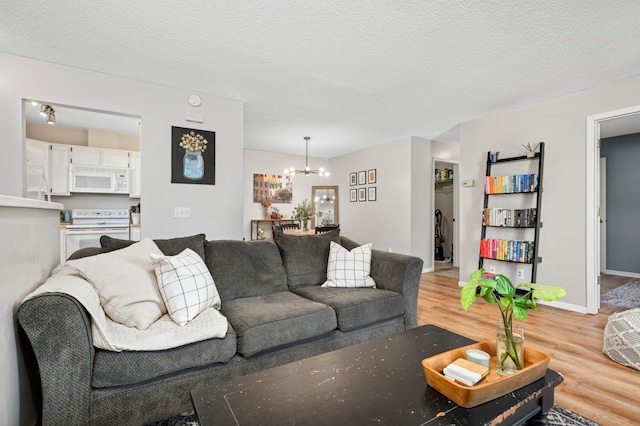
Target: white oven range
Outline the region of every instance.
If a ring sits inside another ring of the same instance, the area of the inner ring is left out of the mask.
[[[100,236],[105,235],[119,239],[129,239],[129,224],[130,222],[128,209],[73,209],[71,214],[72,224],[66,226],[66,250],[61,254],[64,258],[60,260],[63,262],[74,252],[82,248],[89,247],[100,247]]]

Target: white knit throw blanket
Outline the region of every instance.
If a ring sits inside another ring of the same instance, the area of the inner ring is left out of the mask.
[[[224,338],[228,328],[227,319],[217,310],[213,308],[208,308],[185,326],[179,326],[166,314],[145,330],[128,327],[113,321],[106,315],[100,303],[99,297],[94,287],[87,281],[79,275],[78,271],[61,263],[53,272],[52,276],[43,284],[33,292],[26,296],[23,302],[39,295],[47,293],[63,293],[71,296],[80,302],[91,316],[93,343],[96,348],[119,352],[124,350],[145,351],[162,350],[212,338]]]

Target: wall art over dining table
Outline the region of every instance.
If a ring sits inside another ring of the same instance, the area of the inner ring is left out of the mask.
[[[291,176],[287,176],[268,174],[253,174],[253,203],[260,203],[267,199],[274,203],[291,203],[293,197],[292,180]]]
[[[171,153],[171,183],[182,183],[215,185],[215,132],[172,126],[171,141],[172,146]]]

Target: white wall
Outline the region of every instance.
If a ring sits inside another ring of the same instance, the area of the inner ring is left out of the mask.
[[[331,169],[340,187],[340,233],[362,244],[372,242],[375,249],[405,253],[411,253],[411,138],[407,137],[395,142],[378,145],[371,148],[332,158],[330,162]],[[377,201],[369,202],[349,202],[349,189],[366,188],[370,186],[377,186]],[[370,169],[377,169],[377,184],[349,186],[349,174],[353,172],[366,171]]]
[[[210,238],[242,238],[243,103],[201,93],[202,105],[197,108],[190,107],[186,99],[191,92],[27,59],[0,53],[0,124],[3,130],[0,171],[14,179],[0,179],[0,194],[22,196],[24,184],[23,171],[24,163],[22,99],[33,99],[52,103],[141,116],[142,188],[141,206],[142,234],[154,238],[165,238],[203,232]],[[216,132],[216,185],[170,184],[171,126],[188,127]],[[191,208],[191,219],[173,219],[173,206]],[[204,114],[204,124],[186,122],[185,117],[187,110]]]
[[[303,168],[305,164],[305,155],[293,155],[253,150],[244,150],[243,209],[243,221],[242,226],[244,239],[251,239],[250,223],[251,219],[263,219],[263,209],[260,203],[253,203],[253,174],[268,174],[283,175],[283,171],[291,167]],[[321,177],[317,175],[298,175],[293,177],[293,198],[291,204],[274,204],[281,214],[285,214],[289,219],[291,217],[295,206],[306,198],[311,201],[311,186],[339,185],[335,173],[329,165],[327,159],[309,157],[309,164],[312,169],[323,167],[329,171],[331,175]],[[339,189],[339,219],[342,220],[343,192],[342,185]]]
[[[4,385],[0,388],[0,425],[32,425],[36,423],[38,409],[33,399],[27,369],[24,365],[21,346],[18,337],[17,310],[23,298],[47,278],[59,260],[59,204],[30,200],[18,200],[0,195],[0,220],[3,242],[0,246],[0,305],[0,380]]]
[[[202,106],[194,109],[186,102],[190,92],[42,62],[0,53],[0,126],[2,130],[0,164],[0,194],[21,197],[25,186],[24,172],[25,156],[24,141],[23,98],[104,111],[119,112],[142,117],[141,145],[142,159],[142,236],[165,238],[205,232],[208,238],[242,238],[243,198],[243,103],[201,93]],[[24,220],[32,217],[17,209],[2,211],[3,238],[11,241],[3,246],[11,251],[1,253],[3,276],[2,300],[13,309],[23,296],[49,275],[59,257],[59,211],[53,211],[46,218],[34,217],[32,221]],[[216,131],[216,186],[170,184],[171,125]],[[17,424],[19,386],[21,390],[27,386],[22,377],[18,386],[15,374],[16,347],[4,342],[0,363],[8,376],[4,377],[0,400],[4,404],[0,409],[0,424]],[[3,338],[13,339],[13,313],[5,309],[0,324]],[[191,219],[176,219],[172,218],[174,206],[191,208]],[[186,123],[185,114],[188,110],[204,114],[204,124]],[[21,417],[22,424],[33,424],[34,407],[28,407],[31,411]]]
[[[586,258],[591,255],[586,252],[586,228],[593,225],[586,223],[586,189],[585,178],[589,169],[593,173],[593,165],[586,162],[586,117],[640,104],[640,77],[634,77],[505,112],[463,123],[460,128],[461,172],[460,180],[473,179],[477,182],[474,188],[461,188],[461,233],[464,237],[461,247],[460,276],[468,276],[477,267],[479,242],[481,229],[480,210],[482,206],[483,182],[487,151],[500,151],[501,156],[523,155],[522,143],[546,141],[546,160],[544,166],[544,185],[542,197],[541,218],[544,225],[540,233],[539,254],[544,260],[538,267],[538,282],[564,286],[569,294],[561,301],[570,308],[584,310],[586,303]],[[515,276],[515,271],[504,269]]]
[[[431,184],[433,175],[431,146],[432,142],[421,138],[411,137],[410,165],[411,169],[411,189],[409,202],[411,206],[410,219],[410,233],[411,249],[410,254],[422,258],[424,263],[423,268],[427,270],[433,268],[433,225],[432,221],[433,217],[432,199],[433,189]]]

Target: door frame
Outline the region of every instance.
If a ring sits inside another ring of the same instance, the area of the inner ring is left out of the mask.
[[[460,161],[448,158],[432,157],[432,175],[431,186],[432,190],[431,205],[431,221],[430,234],[432,249],[431,248],[433,270],[435,270],[435,251],[433,247],[433,233],[435,222],[434,216],[435,206],[435,166],[436,162],[442,162],[452,164],[454,168],[453,182],[452,184],[454,188],[453,193],[453,212],[454,216],[453,227],[453,262],[452,266],[459,266],[460,246],[460,235],[459,231],[460,221],[460,204],[459,177]]]
[[[599,283],[600,263],[600,218],[598,213],[600,193],[599,156],[600,123],[606,121],[632,115],[640,114],[640,105],[588,116],[586,118],[586,172],[585,176],[586,184],[586,245],[585,249],[586,259],[586,309],[588,314],[597,314],[600,306],[600,287]]]

